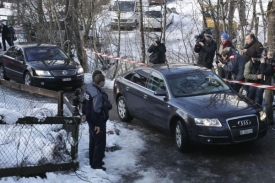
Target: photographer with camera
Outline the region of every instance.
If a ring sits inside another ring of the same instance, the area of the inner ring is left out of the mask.
[[[244,77],[246,82],[248,82],[260,84],[262,83],[263,75],[260,68],[261,61],[260,60],[258,53],[255,52],[252,56],[250,60],[245,64]],[[264,88],[262,88],[251,86],[249,86],[248,89],[247,93],[247,97],[253,100],[260,105],[262,105]]]
[[[223,68],[226,71],[231,73],[231,76],[233,80],[239,81],[243,81],[244,79],[244,70],[245,62],[243,57],[239,54],[229,47],[226,47],[221,53],[222,61],[219,61],[218,66]],[[230,83],[230,85],[236,92],[240,92],[239,91],[242,86],[241,84],[234,83]]]
[[[263,81],[262,83],[266,85],[273,85],[274,87],[275,81],[274,75],[275,71],[275,62],[274,55],[275,51],[273,50],[269,50],[265,49],[266,52],[267,50],[266,59],[265,56],[261,58],[261,62],[260,69],[263,75]],[[273,107],[274,95],[273,90],[266,89],[264,90],[265,106],[265,110],[267,117],[267,121],[269,125],[274,125],[273,116]]]
[[[214,42],[213,37],[210,29],[207,29],[203,31],[202,32],[200,35],[196,36],[196,43],[194,49],[195,52],[199,54],[197,64],[200,66],[205,67],[209,69],[213,69],[213,65],[212,65],[215,54],[216,48],[217,50],[217,45],[215,41]]]
[[[161,64],[166,62],[166,57],[165,52],[166,54],[166,48],[165,44],[160,42],[160,38],[157,36],[155,36],[152,44],[148,49],[148,52],[151,53],[152,53],[149,57],[149,62],[155,64]]]

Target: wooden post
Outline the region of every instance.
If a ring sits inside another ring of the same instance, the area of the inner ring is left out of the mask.
[[[59,91],[58,94],[58,116],[63,116],[63,92]]]

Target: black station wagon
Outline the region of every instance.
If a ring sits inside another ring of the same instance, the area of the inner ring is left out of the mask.
[[[41,87],[75,87],[75,88],[79,87],[83,84],[84,76],[82,67],[70,57],[59,47],[55,45],[43,44],[26,44],[24,45],[16,45],[9,48],[2,56],[0,62],[0,77],[3,79],[9,80],[9,79],[29,85]]]
[[[207,144],[230,144],[241,143],[258,139],[266,135],[267,131],[267,125],[262,107],[244,96],[235,92],[220,78],[210,70],[196,66],[184,64],[161,64],[148,67],[140,67],[120,76],[115,79],[113,91],[119,117],[123,121],[131,121],[134,117],[141,120],[168,131],[175,137],[176,144],[179,150],[183,152],[189,149],[191,144],[197,142]]]

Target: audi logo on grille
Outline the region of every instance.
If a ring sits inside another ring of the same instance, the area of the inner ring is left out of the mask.
[[[65,70],[63,70],[62,73],[63,75],[67,75],[69,73]]]
[[[251,125],[251,121],[249,120],[242,120],[240,121],[239,121],[236,123],[240,126],[246,126]]]

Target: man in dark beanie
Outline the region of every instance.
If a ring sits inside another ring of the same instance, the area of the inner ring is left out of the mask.
[[[199,54],[197,64],[200,66],[205,67],[209,69],[212,69],[213,67],[212,62],[213,64],[213,59],[215,55],[215,52],[217,48],[217,44],[213,39],[212,33],[210,31],[204,33],[204,40],[202,41],[196,42],[194,49],[195,52]]]
[[[12,45],[11,42],[10,35],[10,31],[8,27],[2,22],[2,19],[0,22],[2,37],[2,41],[4,49],[3,51],[6,51],[6,42],[4,41],[7,41],[10,47]]]
[[[148,49],[148,52],[151,53],[152,53],[149,57],[149,62],[155,64],[161,64],[166,62],[166,54],[165,56],[166,51],[166,47],[164,43],[161,43],[159,36],[155,36],[152,44]]]

